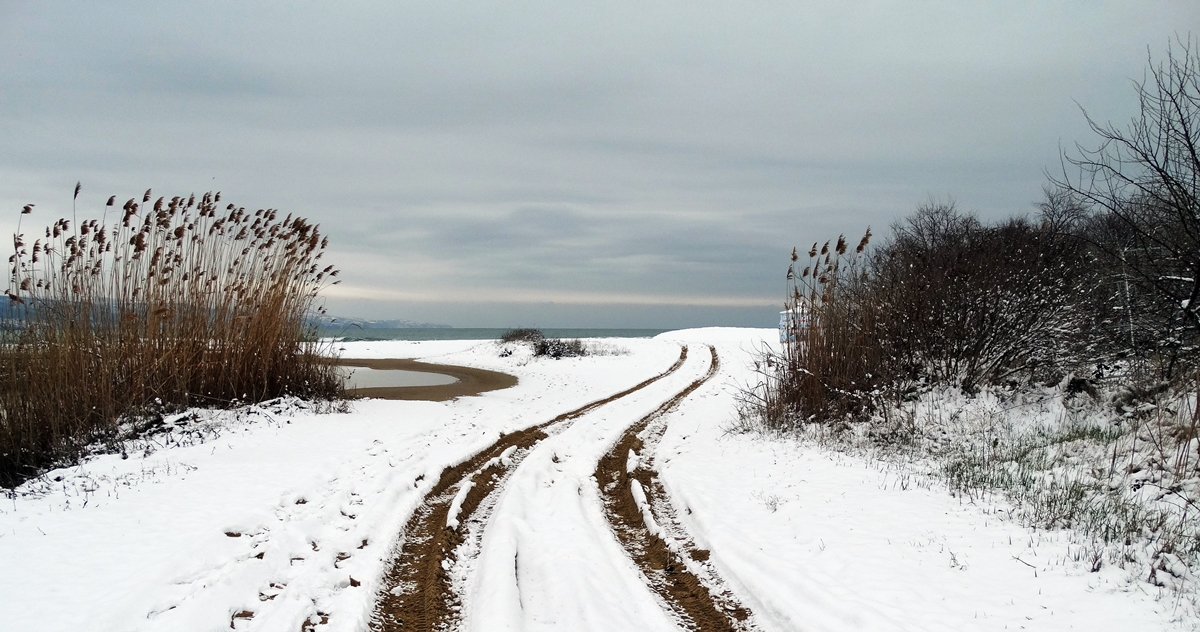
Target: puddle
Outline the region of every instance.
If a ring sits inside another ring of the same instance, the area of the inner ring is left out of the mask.
[[[435,386],[454,384],[459,381],[454,376],[438,373],[395,369],[391,370],[380,370],[363,367],[343,367],[343,374],[348,376],[346,380],[346,388],[350,390],[354,389],[377,388]]]
[[[343,377],[349,376],[345,383],[351,397],[365,396],[373,398],[397,400],[445,401],[466,396],[474,396],[486,392],[511,387],[519,382],[515,376],[499,372],[463,366],[429,363],[411,359],[385,359],[361,359],[333,360],[340,365],[338,370]]]

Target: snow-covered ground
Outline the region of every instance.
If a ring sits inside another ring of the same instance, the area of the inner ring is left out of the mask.
[[[317,414],[294,403],[178,418],[175,428],[120,454],[105,455],[28,483],[0,505],[0,604],[5,630],[300,630],[307,620],[318,630],[365,630],[384,565],[401,529],[443,468],[461,462],[505,432],[534,425],[659,374],[678,357],[680,343],[693,345],[688,362],[671,377],[586,415],[536,446],[505,482],[477,548],[455,570],[463,595],[464,625],[472,629],[674,629],[675,625],[605,524],[593,474],[597,460],[627,427],[707,370],[705,343],[717,346],[721,371],[669,414],[656,463],[680,519],[763,630],[928,629],[1173,630],[1170,606],[1137,587],[1071,562],[1069,536],[1028,530],[951,496],[937,485],[911,486],[906,473],[800,442],[725,432],[734,419],[734,394],[751,376],[752,351],[776,335],[775,330],[705,329],[665,333],[654,340],[606,340],[625,354],[554,360],[500,354],[492,341],[346,342],[345,357],[416,358],[504,371],[519,376],[519,386],[450,402],[358,401],[349,413]]]
[[[1063,563],[1071,557],[1072,539],[1062,532],[1036,532],[995,518],[984,508],[962,503],[937,485],[914,485],[908,471],[890,469],[884,463],[821,450],[809,444],[752,435],[725,434],[731,415],[728,404],[738,386],[753,378],[741,351],[750,345],[736,339],[716,344],[725,361],[726,383],[709,386],[682,403],[658,448],[661,474],[690,533],[701,547],[709,549],[724,578],[767,629],[790,630],[1143,630],[1172,629],[1170,605],[1155,601],[1148,586],[1127,587],[1118,568],[1091,573],[1081,565]],[[702,331],[679,334],[694,340],[712,339]]]

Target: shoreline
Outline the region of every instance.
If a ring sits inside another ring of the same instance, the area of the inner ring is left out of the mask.
[[[394,400],[447,401],[461,397],[478,395],[490,391],[506,389],[518,385],[519,379],[515,376],[501,372],[455,365],[429,363],[411,359],[340,359],[335,363],[340,366],[368,368],[375,370],[404,370],[449,375],[459,380],[453,384],[430,386],[379,387],[347,389],[348,398],[370,398]]]

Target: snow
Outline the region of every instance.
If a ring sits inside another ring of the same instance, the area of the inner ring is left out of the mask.
[[[708,354],[692,352],[680,371],[642,390],[590,412],[561,433],[544,440],[529,454],[504,486],[481,544],[473,579],[467,581],[465,616],[468,630],[618,630],[623,629],[672,630],[678,627],[644,584],[640,573],[607,526],[593,475],[599,458],[614,445],[626,427],[646,415],[705,372]]]
[[[347,413],[320,414],[294,402],[177,417],[175,427],[120,454],[102,455],[27,483],[0,505],[0,605],[8,630],[299,630],[304,621],[328,620],[316,630],[365,630],[387,558],[405,524],[443,469],[463,461],[507,432],[531,426],[655,376],[677,359],[680,343],[693,345],[688,362],[670,377],[586,414],[531,449],[501,487],[479,541],[467,543],[452,574],[463,597],[464,627],[474,630],[674,630],[678,625],[607,528],[593,475],[597,462],[627,427],[707,371],[708,355],[700,343],[717,345],[722,370],[665,417],[667,430],[651,454],[629,454],[628,468],[655,466],[683,525],[764,630],[1070,630],[1176,630],[1169,607],[1144,589],[1073,562],[1069,533],[1027,530],[882,462],[830,452],[791,439],[730,433],[737,389],[753,378],[752,353],[778,336],[773,329],[708,328],[666,333],[654,339],[606,340],[608,346],[625,354],[553,360],[517,353],[501,358],[496,343],[475,341],[376,341],[343,343],[345,357],[419,359],[509,372],[521,378],[517,387],[447,402],[362,400]],[[458,529],[460,498],[449,515]]]
[[[458,530],[460,522],[458,518],[461,511],[462,505],[465,501],[468,494],[475,485],[473,481],[461,486],[452,501],[448,514],[446,525],[449,529]]]
[[[1169,608],[1155,601],[1144,589],[1126,590],[1115,569],[1094,574],[1068,561],[1072,542],[1065,532],[1036,532],[990,516],[986,508],[963,504],[936,485],[921,485],[905,470],[783,439],[727,433],[732,415],[719,402],[731,399],[739,385],[753,379],[752,364],[737,352],[750,346],[731,340],[717,346],[724,363],[725,384],[711,383],[683,402],[658,447],[660,475],[696,544],[712,551],[711,559],[765,630],[965,630],[1034,629],[1140,630],[1171,629]]]

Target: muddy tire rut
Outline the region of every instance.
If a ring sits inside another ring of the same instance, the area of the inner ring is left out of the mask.
[[[403,544],[385,572],[372,619],[372,629],[380,632],[441,630],[454,629],[461,618],[461,602],[452,588],[451,572],[455,551],[466,539],[464,525],[484,519],[482,509],[490,509],[493,494],[529,451],[545,438],[563,429],[576,419],[602,406],[640,390],[676,372],[687,359],[688,347],[682,346],[678,360],[665,371],[628,389],[562,414],[544,423],[501,436],[497,441],[459,465],[444,470],[424,501],[405,526]]]
[[[712,362],[708,372],[658,408],[628,428],[614,447],[600,459],[595,474],[607,518],[620,543],[642,572],[649,585],[671,609],[686,628],[701,631],[731,631],[752,629],[749,610],[742,606],[722,582],[709,561],[709,552],[698,548],[678,523],[665,491],[653,467],[653,449],[666,428],[664,416],[690,394],[714,376],[720,366],[715,347],[709,346]]]

